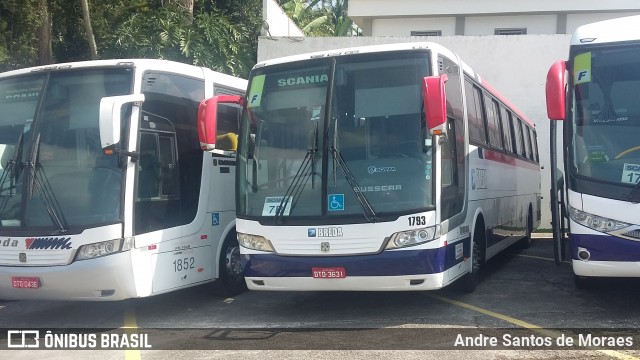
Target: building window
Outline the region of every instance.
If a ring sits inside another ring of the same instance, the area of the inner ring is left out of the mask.
[[[494,29],[494,34],[497,35],[526,35],[527,33],[527,29],[525,28],[498,28]]]
[[[442,31],[440,30],[427,30],[425,31],[411,31],[410,37],[411,36],[442,36]]]

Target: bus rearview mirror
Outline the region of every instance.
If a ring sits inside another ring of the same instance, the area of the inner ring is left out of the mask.
[[[141,106],[145,99],[144,94],[130,94],[130,95],[103,97],[100,102],[99,115],[99,127],[101,146],[103,149],[111,147],[119,143],[121,135],[121,115],[123,106],[126,104],[132,103],[137,106]]]
[[[446,74],[443,74],[438,76],[431,76],[425,77],[422,84],[423,96],[423,106],[426,117],[427,127],[431,135],[444,135],[446,132],[446,103],[445,84],[448,78]]]
[[[220,138],[218,138],[217,130],[218,116],[218,105],[223,104],[228,104],[237,105],[243,107],[245,102],[244,97],[235,95],[219,95],[202,101],[199,106],[198,115],[198,135],[200,146],[203,151],[207,151],[224,155],[230,155],[235,152],[228,150],[232,148],[235,149],[234,146],[216,146],[218,142],[233,143],[237,143],[237,135],[232,133],[220,134]]]
[[[566,98],[565,87],[566,61],[560,60],[554,63],[550,68],[547,75],[545,88],[547,109],[547,115],[550,120],[564,120],[566,117],[565,102]]]

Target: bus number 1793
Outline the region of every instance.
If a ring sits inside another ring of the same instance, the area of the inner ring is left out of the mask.
[[[427,225],[426,216],[411,216],[408,218],[409,224],[409,226],[422,226]]]

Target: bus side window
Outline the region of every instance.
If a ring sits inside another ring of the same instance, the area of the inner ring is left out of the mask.
[[[445,85],[447,104],[447,125],[448,139],[442,146],[442,169],[443,173],[442,182],[442,219],[449,219],[462,211],[464,205],[465,187],[465,165],[466,161],[465,150],[465,135],[463,89],[460,70],[459,66],[449,59],[443,56],[439,56],[440,74],[447,74],[448,80]]]
[[[480,96],[480,90],[474,86],[468,79],[465,83],[465,90],[467,102],[467,109],[469,129],[469,138],[477,143],[486,144],[486,135],[483,117],[482,104]]]
[[[492,148],[503,149],[502,140],[499,121],[498,114],[498,106],[496,101],[489,97],[490,96],[485,95],[484,98],[487,121],[487,123],[489,142]]]
[[[523,151],[523,146],[522,142],[521,131],[518,131],[519,128],[521,130],[519,123],[516,117],[511,113],[510,114],[510,126],[512,130],[512,134],[511,135],[513,139],[513,143],[515,144],[514,153],[516,155],[522,155]]]
[[[216,141],[216,147],[222,150],[235,151],[237,148],[239,128],[241,110],[238,106],[226,104],[219,104],[217,110],[218,114],[217,118]]]
[[[531,138],[533,151],[534,155],[534,161],[539,162],[539,155],[537,141],[537,136],[536,131],[532,130],[530,134],[531,134]]]
[[[509,117],[510,113],[506,110],[504,106],[500,106],[500,119],[502,130],[501,129],[503,139],[504,147],[505,151],[511,153],[513,152],[512,140],[511,131],[510,121]]]

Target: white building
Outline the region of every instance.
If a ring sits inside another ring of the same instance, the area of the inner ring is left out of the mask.
[[[349,15],[362,30],[364,36],[426,36],[475,35],[549,34],[571,34],[580,25],[613,18],[640,14],[640,1],[624,0],[537,0],[533,1],[511,0],[400,0],[393,1],[382,0],[349,0]]]

